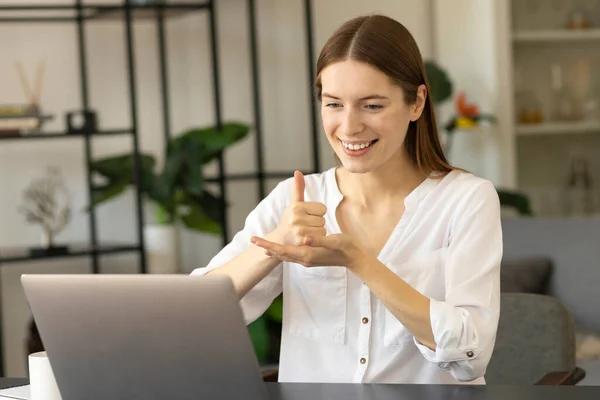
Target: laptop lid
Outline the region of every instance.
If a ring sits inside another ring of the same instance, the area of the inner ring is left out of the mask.
[[[267,399],[267,393],[233,285],[229,278],[221,276],[153,275],[98,275],[22,275],[22,284],[54,372],[63,400],[106,399],[148,400],[183,399]]]

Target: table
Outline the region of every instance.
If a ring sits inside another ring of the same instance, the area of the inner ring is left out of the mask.
[[[595,400],[600,399],[600,386],[500,386],[417,385],[361,384],[294,383],[266,383],[270,396],[270,400],[337,400],[440,400],[564,400]],[[0,389],[15,386],[27,384],[27,379],[0,378]]]

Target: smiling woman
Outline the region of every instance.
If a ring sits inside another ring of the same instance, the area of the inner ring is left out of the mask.
[[[256,320],[283,291],[283,313],[279,375],[279,381],[413,383],[485,383],[484,375],[494,347],[498,322],[500,293],[499,284],[502,241],[499,198],[491,182],[448,165],[439,141],[426,73],[417,44],[403,25],[387,16],[373,15],[353,19],[340,27],[325,44],[317,64],[316,93],[321,103],[321,116],[326,136],[339,161],[337,168],[305,176],[298,172],[278,185],[249,215],[243,230],[203,268],[196,269],[193,275],[220,274],[230,276],[241,299],[241,304],[247,323]]]

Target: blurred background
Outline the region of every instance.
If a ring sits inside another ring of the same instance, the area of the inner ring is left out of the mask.
[[[402,22],[413,34],[425,59],[444,146],[451,162],[495,183],[503,206],[506,290],[542,294],[559,299],[572,313],[576,330],[577,363],[586,367],[586,383],[600,384],[600,313],[598,309],[600,278],[600,91],[600,1],[594,0],[211,0],[186,1],[130,0],[128,4],[118,0],[12,0],[0,2],[0,263],[2,376],[26,376],[26,354],[36,348],[35,328],[18,278],[24,273],[186,273],[205,265],[243,225],[246,215],[281,180],[291,176],[294,168],[309,173],[334,167],[334,159],[323,134],[311,87],[315,61],[322,45],[341,23],[360,14],[382,13]],[[277,363],[281,311],[279,298],[264,317],[250,327],[258,356],[263,364]]]

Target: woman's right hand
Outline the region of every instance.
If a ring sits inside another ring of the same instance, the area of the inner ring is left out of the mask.
[[[304,198],[305,182],[304,177],[300,171],[295,171],[294,176],[294,182],[291,200],[290,204],[286,208],[284,212],[280,223],[273,233],[275,241],[285,245],[303,245],[306,236],[326,236],[325,221],[324,216],[327,210],[325,204],[318,202],[305,202]]]

